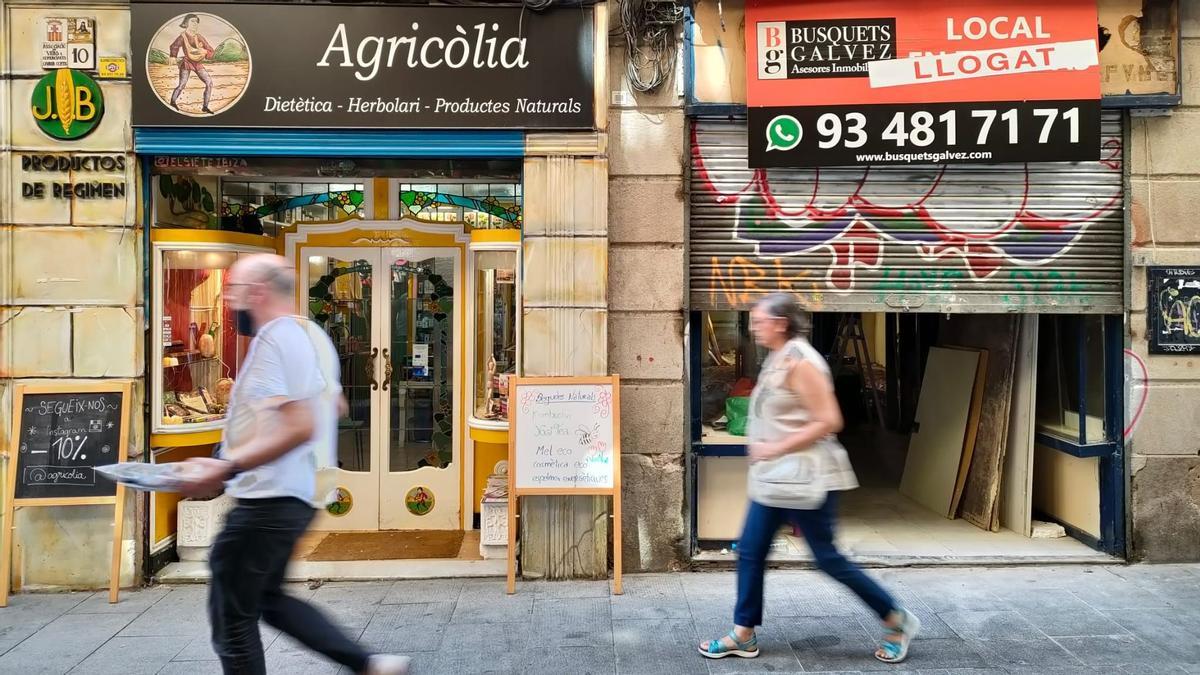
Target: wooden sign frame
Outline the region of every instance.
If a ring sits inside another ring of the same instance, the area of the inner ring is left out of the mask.
[[[114,605],[118,600],[120,581],[120,569],[125,506],[125,485],[117,483],[115,496],[70,497],[64,498],[15,498],[19,446],[22,426],[22,406],[25,396],[31,394],[71,394],[116,393],[121,395],[121,414],[117,462],[125,462],[128,456],[129,406],[131,399],[132,385],[130,381],[93,383],[77,382],[60,384],[36,385],[19,384],[14,388],[13,401],[12,432],[8,449],[4,456],[8,464],[7,469],[3,527],[0,533],[0,608],[7,607],[11,581],[13,540],[16,529],[14,519],[16,507],[113,505],[114,509],[113,545],[109,581],[109,602]]]
[[[509,483],[508,504],[507,594],[515,594],[516,568],[517,521],[519,517],[519,497],[524,496],[608,496],[612,498],[613,540],[613,565],[614,571],[613,594],[622,595],[622,527],[620,409],[619,375],[605,376],[517,377],[509,379],[509,397],[510,405],[509,426],[508,479]],[[520,387],[530,385],[610,385],[612,389],[612,412],[611,417],[613,445],[612,449],[613,485],[609,488],[517,488],[518,464],[516,460],[516,446],[518,434],[518,415],[513,404],[518,401]]]

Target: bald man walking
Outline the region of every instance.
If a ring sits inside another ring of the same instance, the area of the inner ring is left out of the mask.
[[[209,606],[213,643],[226,675],[266,675],[265,659],[258,627],[259,618],[343,666],[368,675],[402,675],[408,672],[408,657],[369,654],[340,631],[314,607],[283,592],[284,571],[298,539],[307,529],[323,495],[316,495],[316,471],[318,454],[334,452],[340,385],[337,372],[322,372],[320,365],[336,349],[321,329],[295,315],[295,272],[282,257],[256,254],[239,260],[229,272],[224,299],[234,309],[238,333],[253,337],[232,391],[220,459],[204,458],[190,460],[192,472],[184,492],[190,496],[210,494],[223,486],[237,501],[212,549]]]

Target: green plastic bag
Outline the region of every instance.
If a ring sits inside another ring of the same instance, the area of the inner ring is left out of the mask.
[[[747,428],[749,404],[749,397],[730,397],[726,399],[725,407],[727,422],[727,432],[736,436],[745,436]]]

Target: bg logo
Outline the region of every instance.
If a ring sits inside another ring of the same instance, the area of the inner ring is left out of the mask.
[[[84,72],[67,69],[60,69],[44,76],[36,85],[31,100],[31,112],[41,130],[50,137],[61,140],[75,140],[85,137],[96,128],[103,116],[103,96],[98,84]]]
[[[786,35],[787,26],[786,22],[759,22],[757,26],[758,72],[758,79],[786,79],[788,75]]]

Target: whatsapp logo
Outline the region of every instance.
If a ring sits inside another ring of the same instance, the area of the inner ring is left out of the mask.
[[[800,122],[793,116],[784,114],[774,117],[766,127],[767,151],[777,150],[786,151],[792,150],[800,144],[803,134]]]

